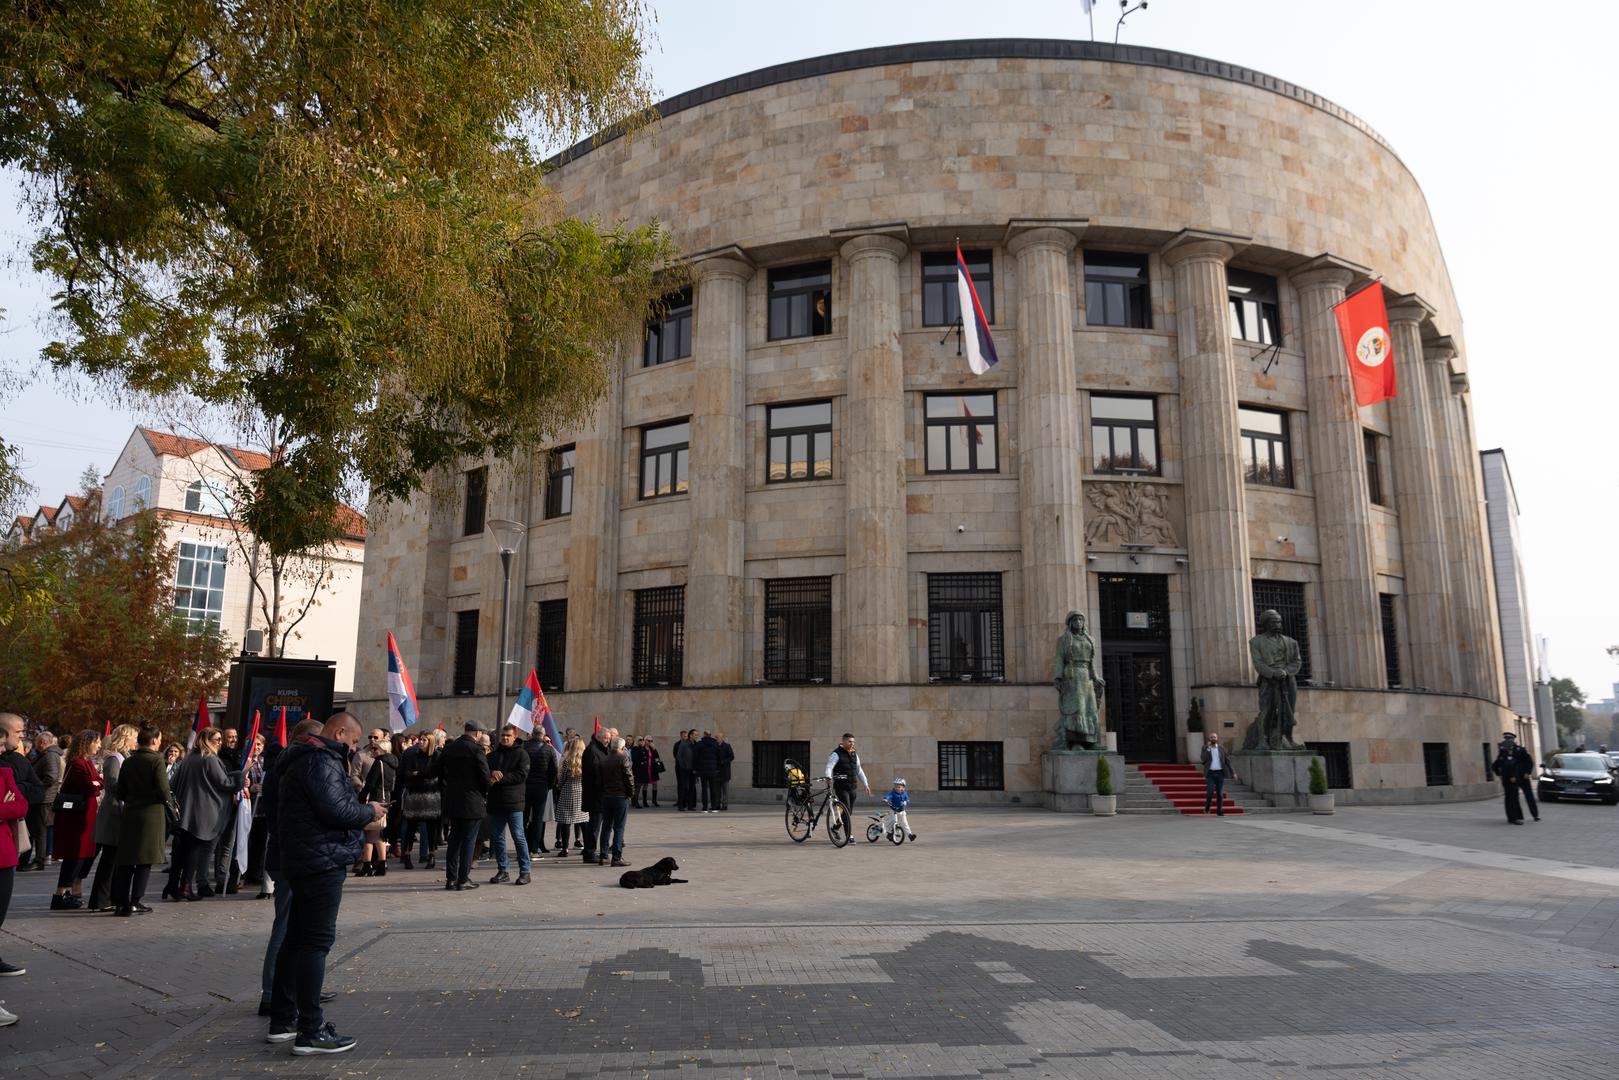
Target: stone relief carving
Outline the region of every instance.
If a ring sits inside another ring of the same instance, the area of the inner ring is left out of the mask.
[[[1087,516],[1085,536],[1087,545],[1112,543],[1139,544],[1171,548],[1180,546],[1168,516],[1168,496],[1161,485],[1132,482],[1116,483],[1104,482],[1086,484]]]

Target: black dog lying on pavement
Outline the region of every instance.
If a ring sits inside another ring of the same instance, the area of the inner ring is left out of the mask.
[[[673,857],[665,857],[653,865],[644,869],[628,871],[621,875],[620,882],[621,886],[628,889],[652,888],[656,886],[687,883],[685,880],[672,877],[673,872],[680,868]]]

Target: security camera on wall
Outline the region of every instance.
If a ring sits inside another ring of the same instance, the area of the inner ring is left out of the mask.
[[[959,533],[965,533],[965,524],[958,524],[956,527],[956,531]]]

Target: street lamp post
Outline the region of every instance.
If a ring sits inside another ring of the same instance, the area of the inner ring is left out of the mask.
[[[507,666],[511,663],[508,659],[510,583],[512,559],[521,544],[527,528],[523,523],[507,519],[489,519],[486,524],[486,529],[498,550],[502,561],[503,587],[498,673],[497,713],[494,731],[498,734],[506,719]]]

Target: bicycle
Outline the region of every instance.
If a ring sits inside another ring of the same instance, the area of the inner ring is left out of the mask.
[[[826,819],[826,833],[829,840],[838,848],[846,846],[850,839],[844,829],[844,817],[847,811],[842,802],[834,797],[830,780],[824,777],[816,779],[823,787],[817,794],[801,768],[795,762],[787,761],[784,766],[788,782],[785,813],[786,828],[793,842],[802,843],[812,835],[824,815]]]
[[[896,846],[902,844],[906,839],[905,829],[899,828],[897,815],[884,810],[870,816],[872,822],[867,826],[866,835],[868,842],[875,843],[885,835]]]

